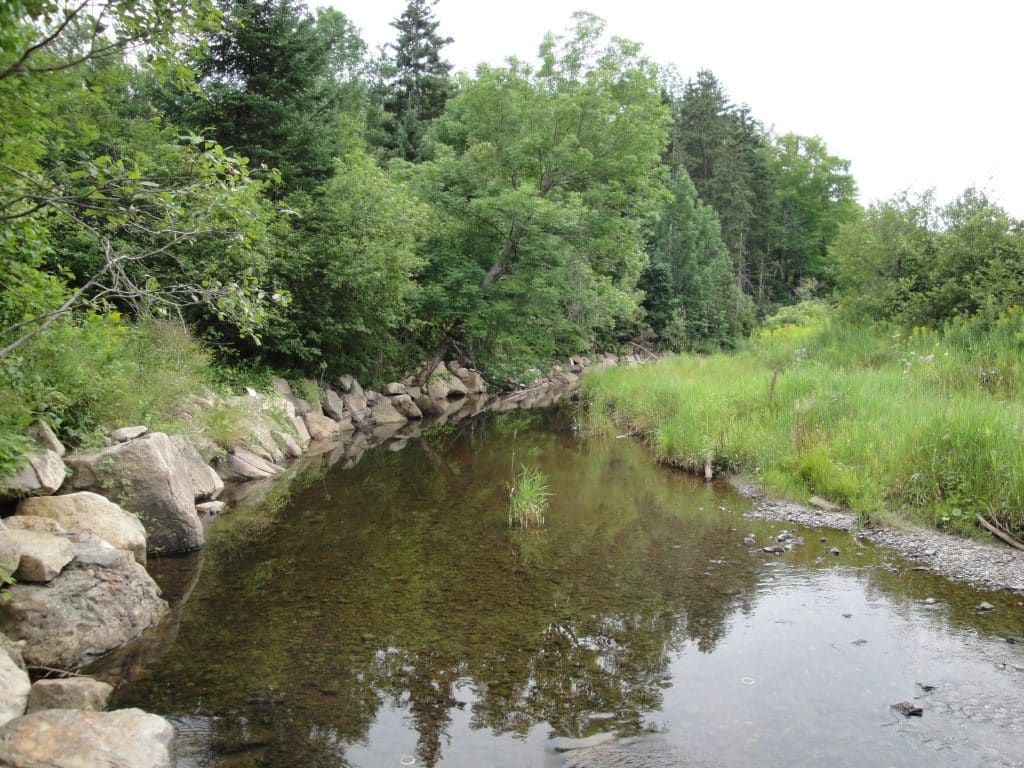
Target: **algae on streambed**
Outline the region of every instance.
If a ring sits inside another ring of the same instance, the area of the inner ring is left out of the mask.
[[[213,529],[201,572],[189,588],[159,572],[180,559],[154,564],[161,583],[192,594],[143,645],[102,661],[111,674],[134,678],[117,693],[117,706],[137,706],[171,717],[179,727],[182,766],[388,766],[414,757],[417,765],[476,766],[585,765],[594,739],[607,742],[599,754],[621,755],[623,764],[656,765],[651,740],[678,765],[896,766],[1017,765],[1024,750],[1024,645],[1006,642],[1024,636],[1022,609],[1011,595],[987,595],[913,570],[886,551],[858,544],[850,535],[745,519],[749,502],[728,489],[658,466],[642,446],[615,439],[578,440],[565,411],[486,416],[435,432],[397,452],[377,449],[348,471],[313,460],[271,503],[226,514]],[[507,488],[511,450],[546,473],[552,495],[543,530],[509,530]],[[762,551],[785,527],[805,541],[781,556]],[[912,720],[896,719],[888,705],[917,696],[926,714]],[[997,608],[983,615],[974,608],[984,598]],[[938,686],[926,694],[915,682]]]

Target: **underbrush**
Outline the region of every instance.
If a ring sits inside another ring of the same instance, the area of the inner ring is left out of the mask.
[[[144,423],[152,430],[172,430],[181,426],[180,404],[186,398],[217,386],[218,377],[207,350],[180,325],[168,322],[129,323],[114,313],[94,314],[56,325],[14,355],[0,362],[0,475],[17,466],[30,445],[22,436],[32,419],[43,417],[69,447],[89,448],[102,444],[102,428]]]
[[[741,353],[706,357],[680,356],[643,368],[608,370],[587,375],[584,387],[591,409],[591,429],[634,429],[646,437],[661,460],[700,472],[710,452],[715,469],[753,475],[770,492],[803,499],[815,494],[847,506],[863,517],[889,513],[963,533],[976,531],[978,513],[1019,535],[1024,531],[1024,321],[1019,310],[1012,309],[992,323],[954,324],[943,333],[855,327],[831,322],[825,314],[764,328]]]

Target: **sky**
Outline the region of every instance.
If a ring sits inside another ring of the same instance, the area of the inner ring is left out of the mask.
[[[822,136],[831,153],[850,160],[862,204],[887,199],[901,191],[935,189],[937,202],[949,202],[971,185],[980,188],[1016,218],[1024,219],[1024,48],[1024,4],[1016,0],[930,0],[860,0],[851,3],[826,0],[707,0],[702,3],[636,0],[439,0],[435,10],[440,33],[455,39],[443,52],[456,69],[472,72],[480,62],[499,64],[509,55],[533,61],[544,33],[567,30],[574,10],[589,10],[608,21],[608,33],[640,42],[653,61],[674,66],[685,79],[706,68],[714,72],[734,103],[750,105],[752,115],[777,132]],[[388,25],[407,6],[405,0],[312,0],[311,5],[337,7],[356,25],[371,48],[393,41],[395,30]]]

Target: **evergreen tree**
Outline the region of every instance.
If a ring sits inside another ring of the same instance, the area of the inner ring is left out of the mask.
[[[411,0],[404,12],[392,25],[398,32],[398,38],[393,46],[395,53],[390,80],[390,88],[384,100],[384,109],[391,119],[387,129],[387,149],[392,155],[415,161],[422,159],[422,145],[425,132],[431,122],[443,113],[446,102],[453,93],[453,84],[450,75],[451,65],[441,57],[441,49],[453,39],[441,37],[437,31],[439,24],[433,17],[433,8],[438,0]]]
[[[299,0],[222,0],[225,29],[210,40],[207,58],[197,63],[200,96],[176,96],[172,111],[180,121],[198,132],[210,131],[219,142],[250,158],[254,165],[263,164],[281,171],[284,192],[311,191],[334,173],[334,159],[344,153],[341,115],[361,112],[364,92],[356,74],[366,48],[352,25],[336,10],[323,10],[315,20]]]

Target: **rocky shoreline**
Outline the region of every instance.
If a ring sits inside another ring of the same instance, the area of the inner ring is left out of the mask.
[[[272,391],[218,399],[212,392],[182,404],[182,421],[189,424],[205,411],[227,408],[234,415],[237,440],[227,449],[197,430],[171,436],[137,424],[111,430],[104,449],[70,455],[45,422],[36,422],[28,434],[39,447],[22,471],[0,480],[0,501],[9,508],[0,522],[0,564],[15,583],[4,587],[0,607],[0,765],[129,765],[139,768],[173,766],[173,728],[165,719],[136,710],[104,711],[112,686],[77,674],[76,670],[133,642],[168,615],[168,604],[145,568],[147,556],[183,554],[203,548],[209,524],[226,509],[219,497],[229,483],[235,499],[260,497],[294,460],[304,455],[328,454],[330,463],[354,464],[367,449],[381,444],[398,451],[427,426],[460,420],[487,411],[503,412],[551,405],[577,389],[587,367],[639,363],[639,358],[603,355],[594,360],[576,356],[517,391],[489,393],[481,374],[453,363],[439,364],[421,387],[411,379],[387,384],[380,392],[365,389],[352,376],[340,376],[316,404],[298,397],[283,379],[272,379]]]
[[[793,523],[814,528],[826,528],[848,531],[859,539],[892,549],[903,558],[950,580],[965,582],[979,589],[1024,594],[1024,552],[994,541],[967,539],[933,530],[914,528],[898,529],[878,526],[858,527],[856,515],[837,509],[825,509],[765,498],[756,485],[738,479],[730,482],[736,490],[755,501],[755,506],[747,515],[752,518]]]

